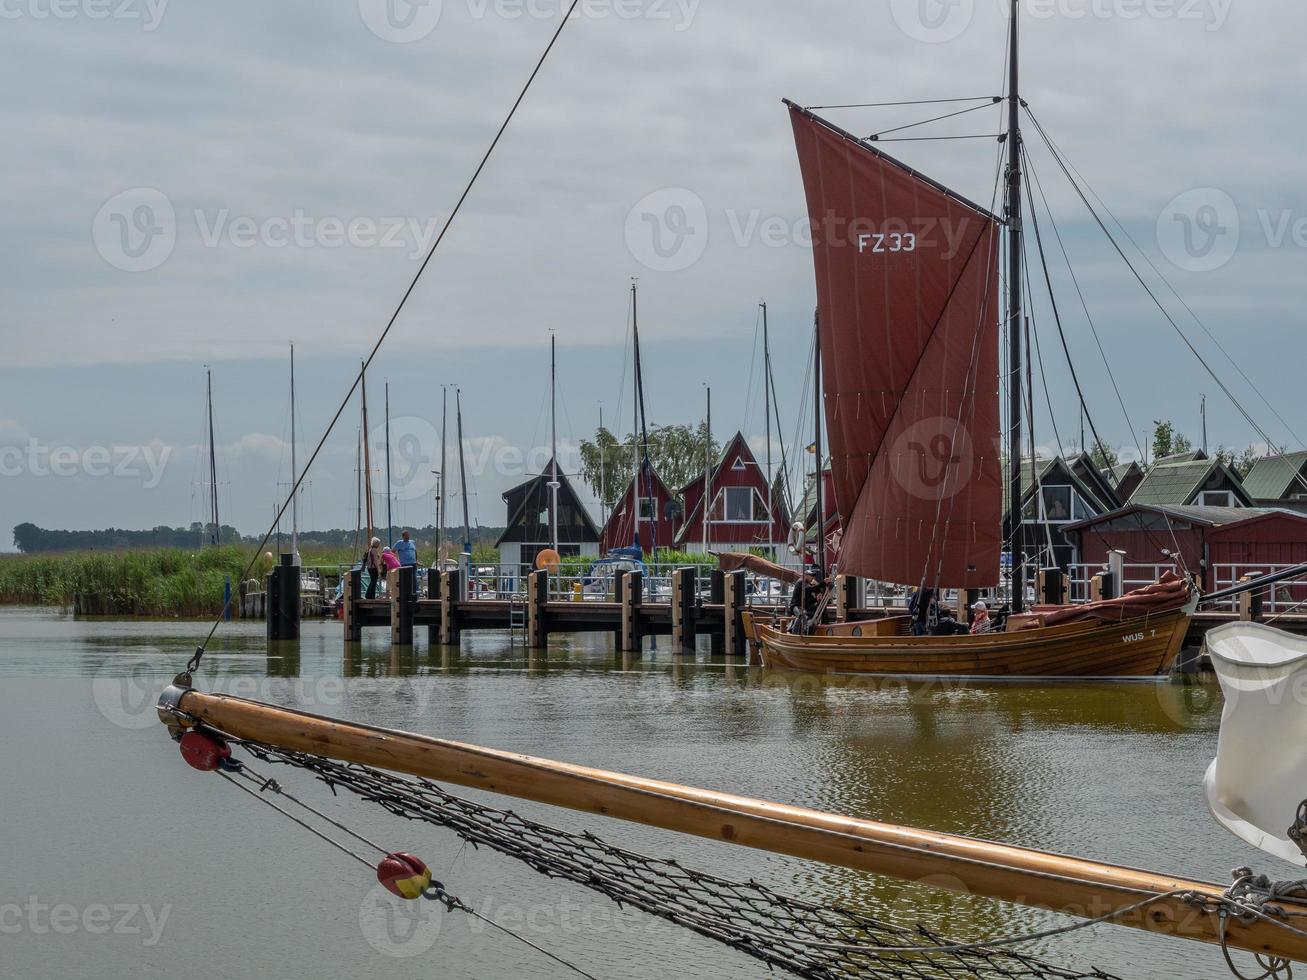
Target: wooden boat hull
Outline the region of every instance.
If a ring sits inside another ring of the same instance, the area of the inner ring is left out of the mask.
[[[1189,627],[1190,611],[1186,608],[1115,622],[1090,621],[975,636],[922,637],[884,634],[905,625],[894,619],[878,622],[838,624],[812,636],[792,635],[760,621],[749,623],[764,667],[818,672],[930,676],[1037,677],[1150,677],[1169,672],[1179,654]],[[861,627],[877,630],[880,635],[855,635]]]

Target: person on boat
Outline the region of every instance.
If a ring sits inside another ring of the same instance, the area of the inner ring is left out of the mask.
[[[372,537],[370,546],[364,557],[363,566],[369,577],[369,581],[366,592],[366,599],[375,599],[379,580],[381,576],[384,565],[382,557],[382,545],[379,537]]]
[[[987,604],[983,601],[978,601],[972,606],[973,616],[970,632],[975,635],[991,632],[994,624],[989,615]]]
[[[805,626],[815,616],[825,586],[821,571],[814,566],[806,566],[803,577],[795,584],[789,603],[789,614],[797,619],[801,617]]]
[[[930,630],[930,635],[940,636],[967,635],[970,631],[966,625],[957,621],[952,611],[946,607],[938,609],[936,621]]]
[[[938,621],[939,611],[938,602],[933,588],[923,588],[912,593],[908,601],[908,611],[912,618],[911,622],[912,634],[916,636],[932,635],[933,625]]]

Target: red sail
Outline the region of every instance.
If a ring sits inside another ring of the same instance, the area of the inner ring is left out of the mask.
[[[999,460],[998,357],[998,218],[899,162],[797,106],[789,104],[812,225],[831,473],[844,529],[839,567],[846,573],[903,584],[969,588],[998,584],[1003,500]]]

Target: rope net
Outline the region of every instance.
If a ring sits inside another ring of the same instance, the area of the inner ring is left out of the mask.
[[[759,883],[732,881],[686,868],[674,860],[649,857],[614,846],[589,833],[575,833],[540,824],[519,815],[450,794],[434,782],[228,737],[260,761],[306,770],[333,790],[343,789],[398,816],[446,828],[474,846],[483,846],[522,862],[547,877],[569,881],[683,927],[795,975],[816,980],[850,980],[869,977],[932,980],[943,978],[1016,978],[1023,980],[1117,980],[1107,973],[1067,970],[1013,951],[972,944],[947,950],[948,941],[922,926],[910,930],[849,909],[815,904],[775,892]],[[282,792],[275,780],[264,780],[263,792]]]

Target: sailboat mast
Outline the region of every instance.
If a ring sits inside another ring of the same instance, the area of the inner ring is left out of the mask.
[[[464,536],[464,550],[468,574],[471,570],[472,548],[466,477],[464,443],[461,407],[461,389],[456,389],[456,424],[459,454],[460,481],[462,501]]]
[[[292,563],[297,566],[301,563],[298,548],[297,488],[298,478],[296,440],[296,407],[294,357],[294,346],[291,342],[290,349],[290,393],[291,415],[290,431],[291,435],[291,494],[292,534],[291,545]]]
[[[764,353],[764,407],[766,442],[765,461],[767,486],[768,530],[767,534],[768,558],[775,559],[774,538],[774,509],[771,448],[770,362],[767,303],[761,302]]]
[[[361,391],[362,411],[364,492],[366,512],[366,518],[369,548],[375,531],[371,482],[370,437],[367,406],[365,365],[361,365]]]
[[[386,463],[387,533],[386,537],[388,545],[394,546],[393,533],[391,474],[390,419],[389,402],[389,384],[387,379],[384,386],[384,404],[385,418],[384,430]]]
[[[640,479],[642,466],[637,441],[640,430],[640,394],[638,332],[638,283],[633,279],[631,287],[632,335],[633,361],[632,394],[633,398],[632,457],[633,475],[632,494],[634,543],[638,545],[642,544],[640,533],[640,502],[641,496]]]
[[[211,492],[210,501],[210,517],[213,530],[210,539],[212,544],[217,545],[220,540],[220,525],[217,482],[216,475],[216,451],[215,447],[211,371],[206,369],[206,398],[209,444],[209,479]]]
[[[822,432],[822,416],[823,404],[821,370],[821,343],[819,313],[814,313],[814,378],[813,382],[814,404],[815,493],[815,507],[817,567],[825,578],[825,548],[824,527],[825,523],[822,479],[823,461]]]
[[[712,457],[711,387],[706,387],[706,430],[704,487],[703,502],[702,551],[707,556],[709,548],[709,538],[710,512],[712,504],[710,497],[711,487]]]
[[[442,415],[441,438],[441,453],[438,496],[437,501],[436,556],[438,562],[442,556],[443,537],[446,521],[447,457],[447,387],[442,386]]]
[[[1024,525],[1022,517],[1022,346],[1023,300],[1021,282],[1023,242],[1022,221],[1020,107],[1019,84],[1019,0],[1012,0],[1010,21],[1008,107],[1007,225],[1009,250],[1008,271],[1008,356],[1009,431],[1008,450],[1010,491],[1008,512],[1012,530],[1011,585],[1011,610],[1019,613],[1024,607],[1024,568],[1025,558]]]
[[[551,331],[551,370],[550,383],[551,405],[551,470],[549,483],[550,499],[550,524],[551,546],[556,554],[559,548],[558,517],[558,504],[559,476],[557,461],[557,439],[556,416],[557,412],[556,385],[556,336]]]

